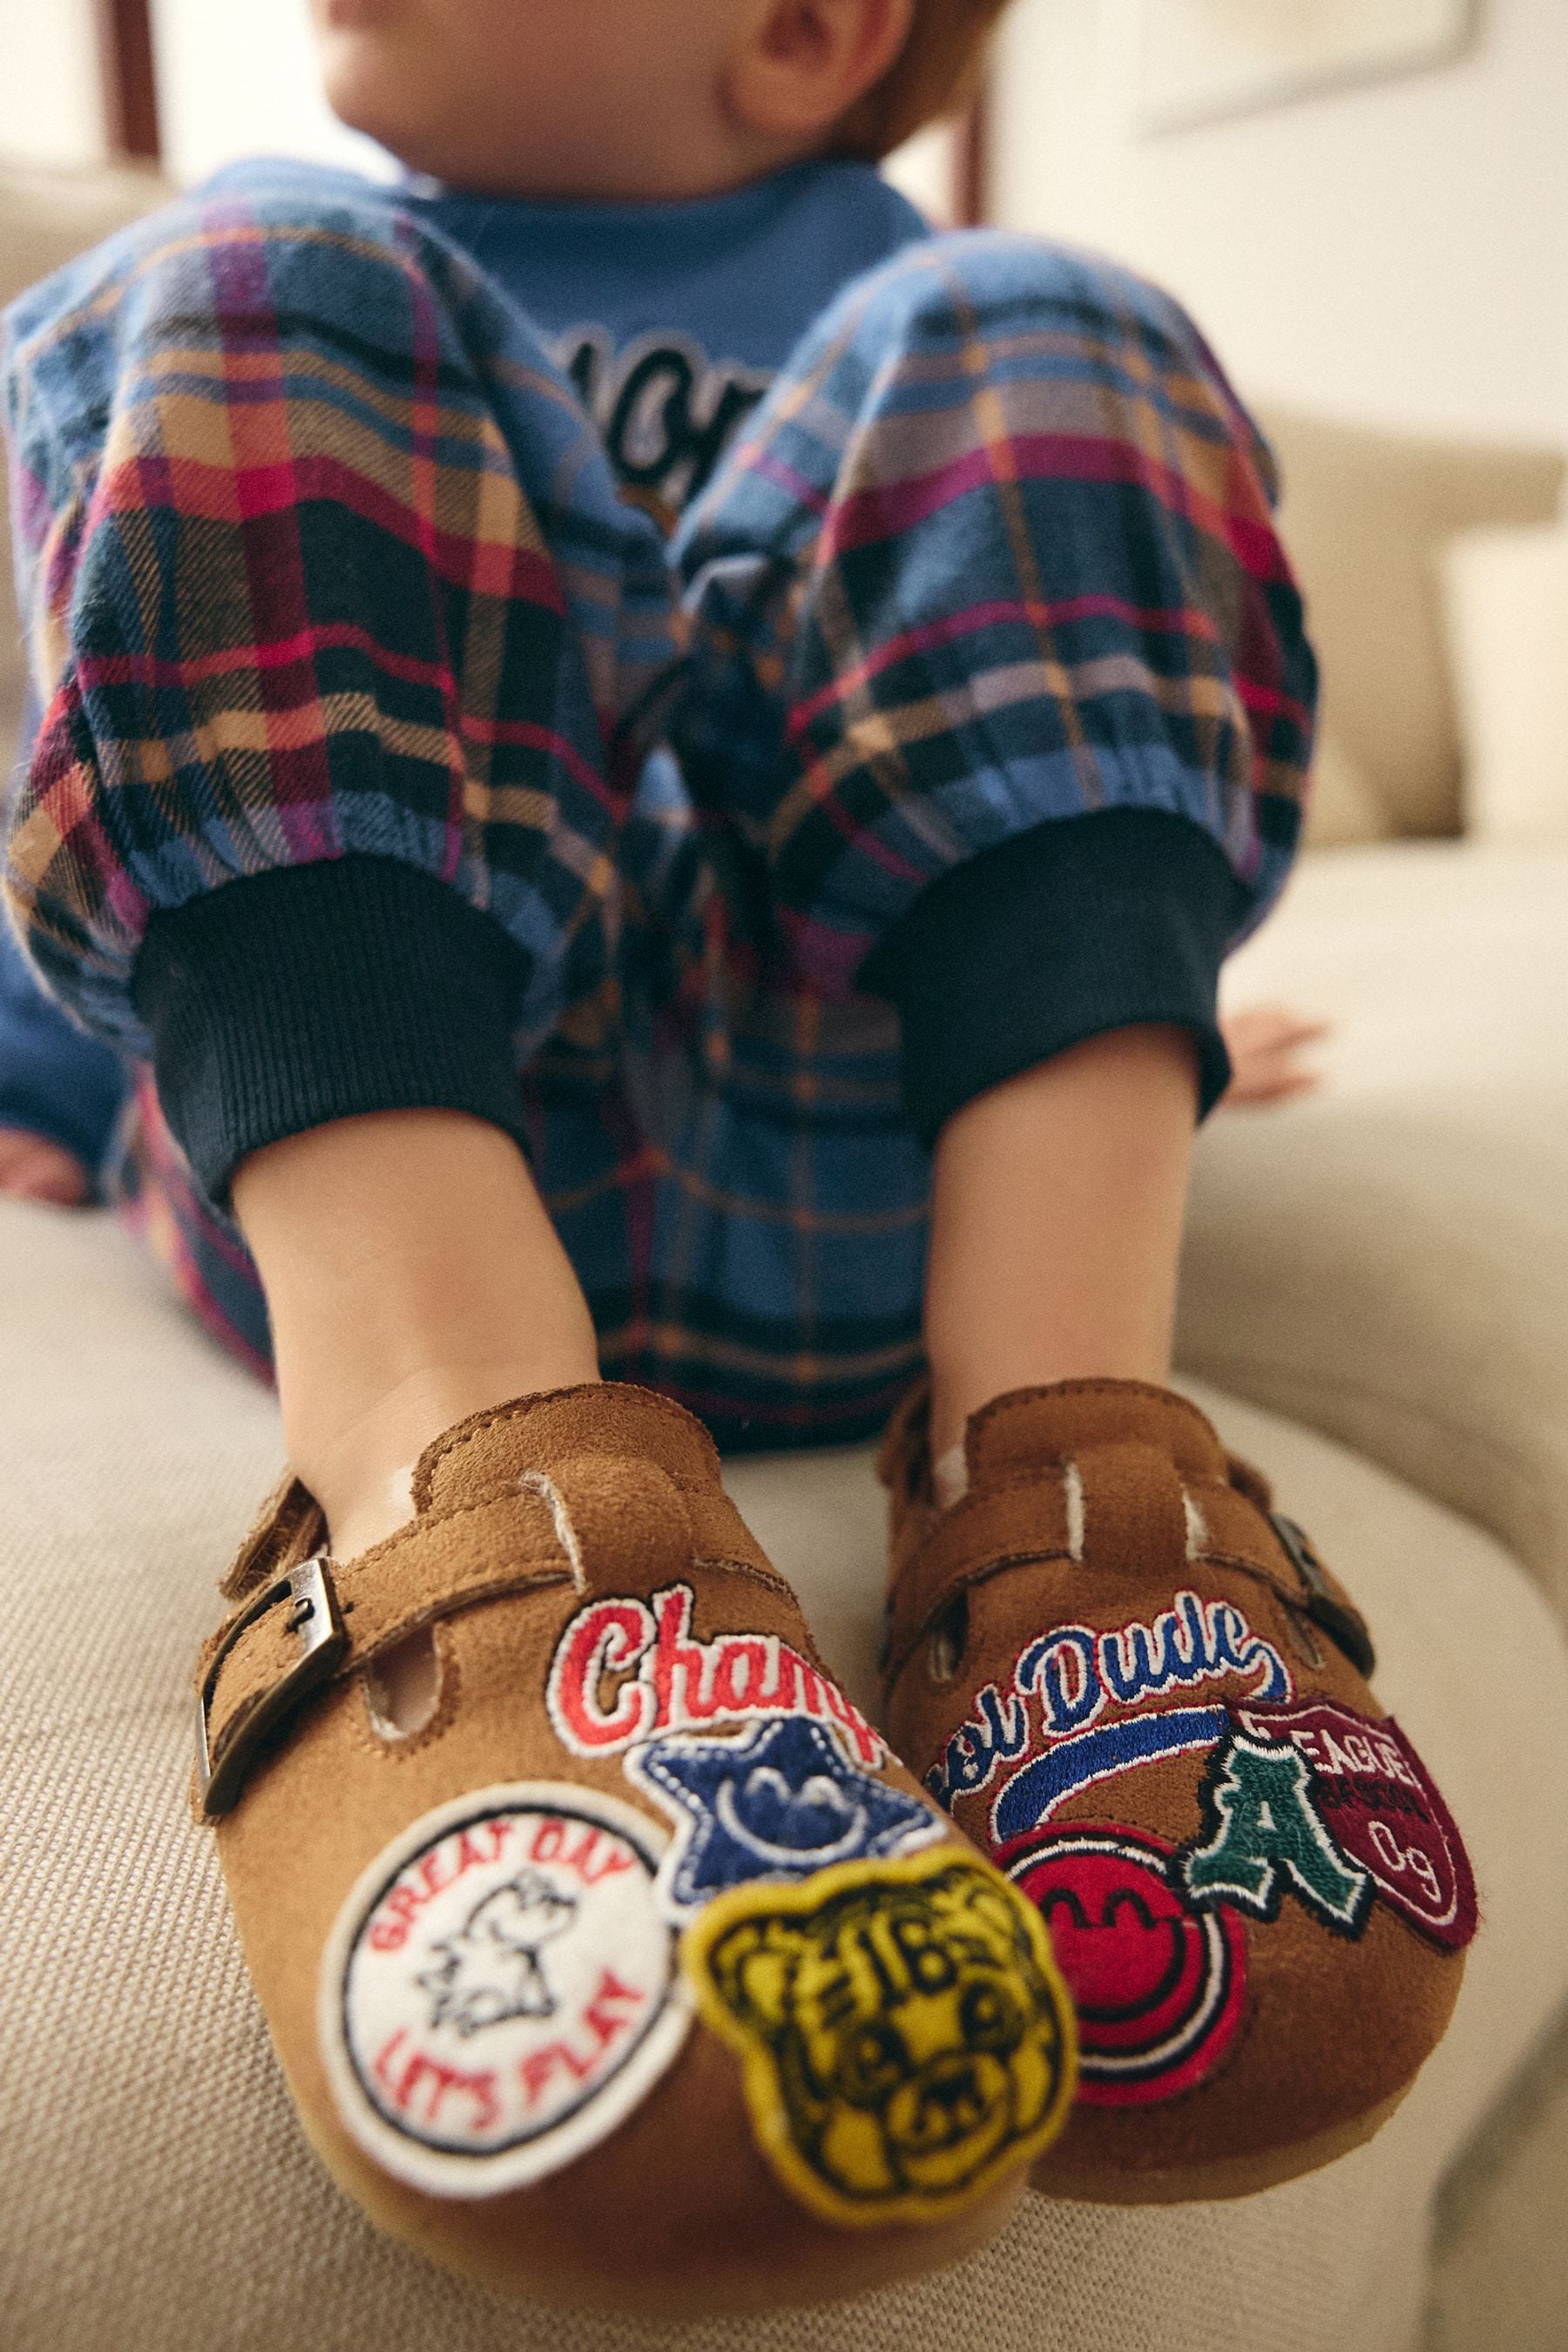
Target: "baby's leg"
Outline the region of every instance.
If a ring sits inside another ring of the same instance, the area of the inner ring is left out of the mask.
[[[663,552],[650,525],[620,507],[581,409],[525,326],[384,203],[271,191],[183,206],[29,299],[15,339],[19,459],[32,489],[33,650],[47,710],[9,835],[9,879],[35,961],[89,1023],[153,1065],[159,1097],[141,1199],[149,1218],[176,1203],[187,1276],[198,1250],[244,1256],[210,1204],[231,1208],[260,1268],[291,1456],[328,1508],[338,1540],[363,1545],[404,1513],[388,1482],[436,1434],[482,1404],[594,1374],[590,1318],[523,1159],[518,1053],[605,979],[616,918],[616,847],[638,761],[615,741],[623,713],[671,656]],[[194,1175],[184,1201],[160,1116]],[[175,1181],[158,1202],[160,1144]]]
[[[621,727],[673,654],[662,547],[617,500],[571,390],[442,251],[360,199],[339,213],[221,205],[165,225],[70,318],[37,321],[21,404],[62,389],[79,404],[80,352],[110,336],[100,493],[74,512],[67,432],[26,435],[41,469],[48,709],[9,854],[35,955],[100,1024],[151,1055],[168,1128],[212,1202],[229,1201],[261,1271],[296,1481],[268,1511],[225,1587],[236,1607],[203,1653],[197,1775],[258,1996],[315,2147],[381,2225],[491,2285],[658,2313],[857,2292],[959,2255],[999,2226],[1071,2095],[1071,2021],[1039,1919],[957,1836],[819,1664],[797,1605],[725,1496],[707,1433],[665,1399],[598,1381],[589,1311],[521,1155],[531,1133],[517,1074],[558,1029],[562,1053],[615,1034],[625,838],[641,761]],[[880,1955],[847,2015],[793,1989],[814,1968],[862,1945]],[[789,2057],[803,2032],[837,2047],[831,2097],[801,2094]],[[518,1992],[518,1956],[547,1937],[545,2002]],[[615,1116],[615,1055],[586,1086]]]
[[[1169,299],[1106,264],[1005,236],[938,239],[854,287],[805,345],[688,530],[681,551],[695,614],[699,692],[679,721],[692,786],[767,883],[782,993],[831,1003],[855,987],[890,999],[900,1018],[909,1124],[934,1154],[924,1328],[938,1444],[950,1446],[975,1409],[1007,1389],[1071,1377],[1168,1378],[1179,1243],[1194,1125],[1221,1098],[1230,1071],[1215,1004],[1221,961],[1282,887],[1298,837],[1315,683],[1298,598],[1272,521],[1270,461],[1198,334]],[[817,1150],[830,1171],[836,1137],[826,1120]],[[840,1204],[826,1171],[806,1195]]]
[[[931,1445],[939,1463],[962,1442],[969,1417],[1005,1392],[1072,1379],[1115,1378],[1165,1384],[1171,1380],[1178,1261],[1198,1094],[1191,1038],[1177,1027],[1125,1027],[1089,1040],[973,1098],[948,1120],[936,1144],[924,1329],[931,1384]]]
[[[408,1471],[432,1440],[473,1413],[518,1396],[595,1381],[598,1369],[593,1318],[516,1143],[494,1127],[460,1113],[425,1108],[332,1122],[251,1154],[235,1179],[234,1204],[266,1289],[289,1462],[326,1513],[335,1552],[355,1558],[409,1517]]]

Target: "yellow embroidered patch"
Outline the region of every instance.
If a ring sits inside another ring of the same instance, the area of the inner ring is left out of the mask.
[[[760,2146],[786,2187],[817,2214],[834,2223],[867,2226],[944,2220],[980,2199],[1009,2170],[1045,2149],[1065,2121],[1077,2081],[1074,2015],[1038,1912],[990,1867],[947,1846],[910,1859],[840,1864],[795,1885],[753,1882],[716,1898],[685,1933],[681,1960],[702,2017],[742,2058],[746,2100]]]

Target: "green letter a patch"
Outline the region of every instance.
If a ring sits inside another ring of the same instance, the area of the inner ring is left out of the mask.
[[[1217,1758],[1217,1769],[1205,1790],[1205,1808],[1211,1817],[1207,1840],[1186,1853],[1182,1866],[1185,1883],[1194,1900],[1226,1900],[1260,1919],[1276,1917],[1287,1880],[1300,1899],[1342,1934],[1359,1935],[1370,1904],[1372,1883],[1367,1874],[1349,1864],[1332,1839],[1312,1800],[1310,1769],[1295,1746],[1261,1744],[1237,1733]]]

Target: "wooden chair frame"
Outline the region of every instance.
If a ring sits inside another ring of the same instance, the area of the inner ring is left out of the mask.
[[[162,147],[149,0],[95,0],[107,143],[112,157],[155,163],[162,159]]]

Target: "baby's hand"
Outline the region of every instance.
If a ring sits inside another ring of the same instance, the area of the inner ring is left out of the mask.
[[[1233,1080],[1220,1101],[1220,1108],[1258,1107],[1277,1103],[1318,1087],[1321,1074],[1300,1064],[1301,1050],[1331,1034],[1331,1024],[1270,1004],[1221,1016],[1221,1027],[1233,1065]]]
[[[49,1139],[25,1129],[0,1127],[0,1193],[69,1208],[84,1207],[91,1196],[92,1187],[89,1172],[75,1156]]]

